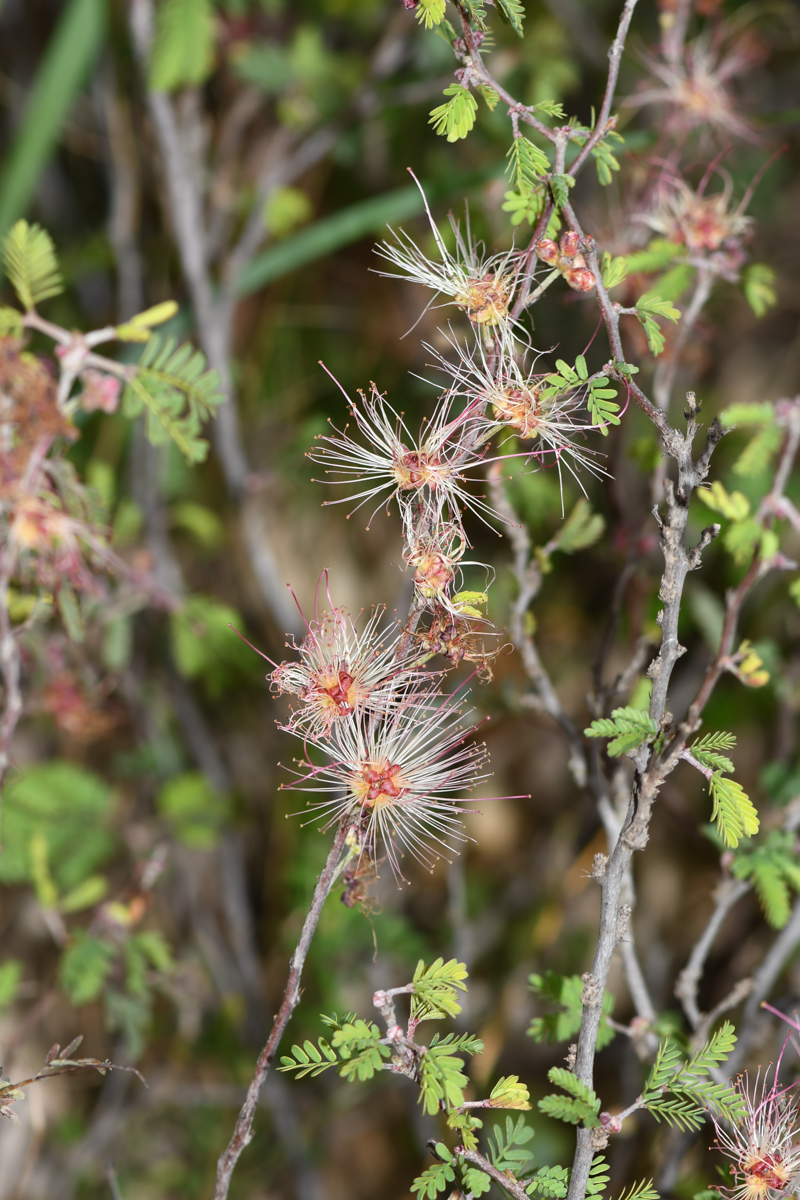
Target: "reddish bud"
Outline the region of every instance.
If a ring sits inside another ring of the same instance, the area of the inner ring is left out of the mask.
[[[535,250],[538,257],[542,260],[550,264],[555,264],[558,258],[558,247],[552,239],[544,238],[538,241],[535,246]]]
[[[576,290],[586,292],[592,290],[595,286],[595,280],[593,274],[588,268],[582,267],[575,267],[567,269],[564,273],[564,276],[569,286]]]
[[[568,257],[573,257],[578,251],[580,243],[580,238],[579,234],[573,231],[568,231],[561,235],[559,242],[559,248],[562,255]]]

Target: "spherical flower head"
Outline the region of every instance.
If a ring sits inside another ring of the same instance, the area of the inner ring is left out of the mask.
[[[360,632],[344,607],[333,607],[306,623],[308,633],[296,647],[298,659],[278,664],[268,677],[274,692],[296,696],[301,702],[283,728],[300,735],[327,738],[336,722],[358,710],[370,714],[385,713],[395,701],[395,691],[399,684],[407,686],[409,675],[416,676],[406,654],[398,657],[398,646],[402,633],[399,622],[393,621],[382,627],[384,610],[376,609]]]
[[[484,467],[486,432],[481,419],[481,404],[468,404],[456,412],[453,394],[442,395],[432,415],[415,436],[373,383],[369,397],[361,391],[359,404],[349,401],[351,414],[365,445],[351,438],[346,428],[331,435],[317,435],[318,445],[308,452],[309,459],[324,466],[329,477],[321,482],[356,486],[359,490],[344,499],[324,503],[342,503],[348,500],[359,501],[348,516],[373,499],[379,500],[367,523],[367,529],[376,511],[396,500],[408,539],[412,540],[415,525],[433,529],[449,522],[460,526],[463,507],[484,518],[498,516],[487,504],[468,490],[470,474]]]
[[[450,374],[454,392],[481,406],[487,429],[510,431],[524,441],[534,442],[533,448],[524,452],[525,458],[540,465],[555,464],[560,472],[563,465],[580,482],[575,467],[584,468],[595,474],[604,474],[594,459],[596,452],[576,444],[574,434],[595,428],[585,411],[582,387],[560,390],[549,383],[547,375],[532,374],[515,351],[517,347],[506,341],[501,341],[494,361],[489,361],[482,347],[471,350],[451,340],[458,362],[449,362],[437,354],[441,368]]]
[[[454,251],[450,251],[433,219],[421,186],[412,171],[412,176],[420,189],[439,258],[429,258],[403,230],[393,231],[394,242],[385,241],[376,247],[376,253],[397,268],[397,272],[379,272],[388,276],[404,278],[430,288],[439,296],[448,298],[463,312],[476,327],[506,327],[513,323],[510,312],[512,305],[522,256],[513,249],[487,257],[482,243],[473,241],[467,213],[465,234],[451,214],[448,218],[454,241]]]
[[[734,1185],[717,1189],[729,1200],[776,1200],[796,1190],[797,1177],[800,1172],[800,1152],[797,1103],[789,1088],[780,1088],[776,1069],[771,1079],[765,1074],[759,1095],[758,1075],[751,1094],[747,1074],[738,1078],[736,1086],[743,1098],[746,1112],[743,1121],[726,1128],[715,1122],[717,1134],[716,1143],[721,1152],[732,1160],[730,1170]]]
[[[465,288],[454,293],[454,301],[475,325],[492,327],[505,323],[509,315],[509,310],[513,296],[514,280],[509,276],[489,271],[480,278],[471,278]]]
[[[322,795],[322,799],[309,801],[308,809],[327,818],[325,827],[347,820],[364,852],[376,863],[384,851],[397,880],[403,879],[398,856],[407,851],[428,869],[452,851],[452,842],[467,842],[459,815],[465,812],[462,796],[487,777],[485,745],[472,741],[466,718],[459,707],[466,694],[441,695],[434,687],[416,682],[406,688],[400,703],[379,720],[373,720],[360,708],[333,729],[330,739],[308,737],[308,743],[323,753],[327,761],[320,767],[307,760],[298,764],[296,781],[281,786]]]
[[[646,67],[655,78],[656,86],[646,88],[622,102],[636,107],[648,104],[663,104],[669,108],[666,125],[669,132],[686,135],[699,129],[703,139],[715,133],[726,138],[733,136],[752,141],[757,140],[750,126],[736,111],[736,101],[730,85],[731,81],[753,67],[763,56],[763,50],[751,40],[742,39],[726,47],[719,39],[715,41],[704,35],[685,47],[679,61],[669,61],[649,55],[643,56]]]
[[[727,173],[723,174],[724,186],[722,191],[711,195],[705,193],[705,180],[695,191],[680,177],[670,178],[660,190],[653,212],[642,218],[649,227],[673,242],[685,245],[690,253],[697,255],[716,252],[724,247],[731,249],[735,242],[741,242],[752,225],[752,220],[744,214],[741,206],[734,209],[730,207],[732,183]]]

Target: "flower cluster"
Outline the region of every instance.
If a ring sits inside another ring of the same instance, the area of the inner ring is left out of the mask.
[[[463,688],[446,695],[440,689],[440,673],[423,668],[435,652],[407,633],[397,620],[386,622],[383,610],[375,610],[360,631],[344,609],[333,605],[328,592],[329,608],[321,611],[317,602],[313,621],[306,622],[307,635],[296,645],[297,658],[274,665],[269,677],[274,692],[295,696],[297,703],[283,729],[302,738],[304,753],[292,769],[296,778],[283,788],[322,794],[324,798],[308,802],[309,810],[326,818],[325,827],[347,821],[351,850],[370,872],[385,854],[396,878],[402,879],[398,856],[405,850],[429,869],[457,843],[469,840],[461,829],[462,797],[485,778],[486,746],[473,740],[469,716],[461,707],[467,693]]]

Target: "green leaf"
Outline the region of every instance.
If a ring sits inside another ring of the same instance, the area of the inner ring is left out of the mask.
[[[741,280],[743,291],[746,299],[756,317],[762,317],[769,309],[777,303],[777,296],[775,288],[776,275],[774,270],[765,264],[751,263],[746,266],[742,273]]]
[[[172,91],[185,86],[197,86],[206,81],[213,67],[215,24],[214,10],[211,0],[162,0],[157,10],[155,33],[151,53],[149,73],[149,85],[153,91]]]
[[[579,975],[564,976],[548,969],[543,975],[533,974],[528,978],[532,992],[543,999],[559,1005],[563,1011],[534,1018],[527,1032],[537,1043],[546,1040],[549,1044],[570,1041],[579,1031],[583,1011],[581,998],[584,985]],[[615,1033],[608,1023],[608,1018],[613,1010],[615,999],[611,993],[605,991],[602,1002],[602,1012],[596,1046],[600,1050],[614,1038]]]
[[[780,830],[771,830],[761,845],[742,850],[736,855],[731,869],[735,878],[751,880],[764,910],[767,921],[776,929],[785,927],[790,915],[790,889],[800,893],[800,865],[797,861],[795,837],[793,833]]]
[[[736,522],[726,529],[722,539],[724,547],[731,555],[735,563],[740,566],[746,564],[752,557],[759,546],[763,548],[764,542],[775,542],[775,535],[769,530],[765,530],[754,517]]]
[[[454,142],[467,136],[474,124],[477,111],[477,102],[469,90],[458,84],[450,84],[443,93],[451,99],[431,111],[429,123],[433,125],[436,133],[447,138],[448,142]]]
[[[91,875],[61,896],[58,902],[58,909],[62,914],[67,915],[93,907],[100,903],[108,893],[108,881],[104,875]]]
[[[708,488],[703,487],[697,490],[697,496],[707,507],[734,522],[743,522],[750,512],[750,504],[746,497],[738,491],[729,494],[722,483],[717,480]]]
[[[753,836],[759,830],[759,818],[756,810],[743,788],[735,780],[726,778],[719,772],[715,772],[708,783],[713,800],[711,819],[716,822],[717,832],[727,847],[736,848],[740,839]]]
[[[69,0],[57,7],[58,22],[44,52],[39,58],[37,70],[9,148],[5,152],[2,175],[0,179],[0,234],[28,209],[45,165],[52,156],[66,121],[98,55],[105,35],[108,8],[104,0]]]
[[[533,105],[534,111],[540,112],[557,120],[563,120],[567,117],[562,103],[551,100],[544,100]]]
[[[445,16],[446,4],[446,0],[420,0],[415,10],[415,15],[418,21],[428,30],[441,23]]]
[[[169,300],[156,305],[132,317],[128,322],[116,327],[116,334],[119,339],[124,341],[143,342],[148,340],[154,327],[171,319],[178,313],[178,306],[175,301]]]
[[[531,1109],[529,1089],[520,1082],[518,1076],[513,1075],[508,1077],[501,1077],[492,1089],[488,1103],[488,1107],[515,1109],[525,1111]]]
[[[586,1187],[586,1196],[591,1197],[601,1195],[605,1190],[608,1184],[610,1177],[608,1166],[604,1156],[602,1154],[595,1156],[590,1169]]]
[[[544,198],[544,190],[542,185],[538,191],[522,192],[514,190],[505,192],[502,210],[509,213],[512,226],[517,226],[526,220],[531,226],[536,223],[543,210]]]
[[[541,1196],[549,1200],[562,1200],[567,1194],[570,1173],[567,1168],[560,1166],[541,1167],[530,1181],[526,1181],[525,1187],[528,1194]]]
[[[590,381],[587,396],[587,407],[591,415],[593,426],[599,426],[601,432],[604,436],[608,436],[608,425],[620,425],[619,406],[615,399],[617,392],[615,388],[609,388],[605,386],[608,382],[607,376],[601,375]]]
[[[459,1108],[464,1102],[464,1091],[469,1081],[462,1069],[464,1065],[463,1060],[449,1053],[449,1047],[444,1043],[430,1046],[422,1057],[419,1064],[420,1082],[420,1102],[428,1115],[435,1115],[442,1106],[446,1108]]]
[[[550,187],[553,197],[554,203],[560,208],[564,206],[568,201],[569,197],[569,189],[574,186],[575,180],[573,176],[566,174],[553,174],[550,179]]]
[[[225,397],[220,388],[218,371],[209,369],[204,355],[187,343],[178,346],[175,338],[153,334],[144,347],[134,373],[129,376],[122,400],[123,414],[134,417],[144,407],[147,411],[147,436],[154,445],[165,444],[171,437],[189,462],[202,462],[207,453],[207,443],[198,436],[203,421],[213,416]]]
[[[98,998],[109,975],[115,954],[114,947],[104,940],[90,935],[82,930],[77,930],[72,942],[63,953],[59,968],[59,979],[74,1005],[79,1006],[93,1001]]]
[[[491,1190],[492,1182],[490,1177],[478,1167],[469,1166],[462,1170],[462,1180],[464,1187],[469,1194],[471,1191],[472,1197],[478,1197]]]
[[[455,1172],[450,1162],[437,1162],[427,1169],[411,1183],[411,1192],[418,1194],[419,1200],[432,1200],[447,1188],[449,1184],[455,1181]]]
[[[600,1100],[591,1088],[584,1084],[568,1069],[555,1067],[548,1072],[548,1079],[568,1093],[566,1097],[555,1094],[546,1096],[538,1102],[539,1109],[545,1114],[570,1124],[582,1124],[588,1128],[598,1127],[600,1123],[598,1117],[600,1106]]]
[[[3,802],[3,850],[0,856],[0,882],[12,885],[33,882],[33,866],[30,850],[33,837],[38,835],[46,840],[49,861],[59,890],[68,892],[95,873],[113,854],[115,843],[106,826],[110,822],[115,795],[100,777],[72,763],[57,761],[29,766],[21,776],[6,786]]]
[[[507,155],[508,163],[507,169],[518,192],[523,195],[540,192],[542,185],[542,178],[550,169],[550,163],[547,155],[522,134],[515,138]]]
[[[2,306],[0,309],[0,337],[12,337],[18,339],[22,337],[23,329],[23,316],[17,309],[7,306]]]
[[[646,249],[627,256],[628,269],[630,273],[651,273],[661,270],[666,266],[678,255],[684,252],[684,245],[657,238],[652,240]]]
[[[611,147],[611,141],[615,143],[618,149],[624,142],[624,138],[614,130],[601,139],[591,152],[595,162],[599,182],[601,186],[609,186],[613,179],[613,173],[620,171],[620,163]]]
[[[652,1180],[632,1184],[630,1188],[622,1193],[618,1200],[660,1200],[659,1194],[655,1188]]]
[[[534,1131],[521,1116],[515,1120],[507,1114],[504,1125],[499,1123],[492,1128],[489,1137],[489,1157],[493,1165],[502,1172],[510,1171],[519,1177],[528,1169],[533,1157],[532,1151],[527,1146],[534,1136]]]
[[[601,514],[593,512],[587,499],[581,497],[554,539],[559,550],[569,554],[589,547],[598,541],[605,529],[605,519]]]
[[[605,737],[612,738],[607,748],[609,755],[618,756],[631,750],[646,742],[653,741],[658,734],[658,726],[645,710],[628,707],[622,707],[612,711],[611,717],[595,720],[583,731],[587,737]]]
[[[654,293],[646,293],[637,300],[636,313],[644,328],[651,351],[656,357],[662,352],[666,343],[658,322],[657,316],[663,317],[673,322],[677,322],[681,316],[680,311],[669,301],[662,298]]]
[[[707,734],[693,743],[690,748],[692,755],[704,766],[712,770],[720,770],[732,772],[734,768],[733,762],[721,752],[728,749],[732,749],[736,744],[736,737],[732,734],[722,731],[720,732]]]
[[[773,426],[775,422],[775,409],[773,404],[767,400],[762,402],[747,402],[734,404],[724,410],[719,416],[720,422],[725,429],[732,429],[741,424],[749,424],[761,427]]]
[[[645,312],[637,313],[637,315],[645,332],[649,347],[654,356],[659,356],[663,351],[666,344],[666,341],[661,331],[658,321],[650,314]]]
[[[465,966],[454,959],[446,962],[440,956],[429,967],[420,959],[414,974],[411,1007],[411,1021],[420,1022],[427,1019],[439,1019],[456,1016],[462,1009],[457,997],[459,992],[465,992],[468,974]]]
[[[497,9],[503,19],[512,27],[519,37],[523,37],[523,22],[525,14],[524,5],[522,0],[495,0]]]
[[[627,278],[629,268],[627,259],[623,256],[613,257],[606,250],[602,257],[602,281],[605,288],[609,290],[617,286]]]
[[[679,321],[682,314],[670,301],[653,292],[649,292],[642,295],[637,302],[636,308],[643,313],[649,313],[663,317],[674,323]]]
[[[63,284],[52,240],[47,232],[38,225],[30,225],[24,220],[18,220],[2,241],[2,260],[9,278],[24,309],[29,312],[44,300],[63,293]]]

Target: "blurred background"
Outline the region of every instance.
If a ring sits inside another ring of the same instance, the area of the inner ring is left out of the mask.
[[[374,382],[414,428],[442,388],[431,361],[456,313],[432,307],[422,287],[384,276],[373,245],[401,225],[429,251],[434,247],[411,166],[440,225],[450,211],[494,252],[531,237],[502,211],[509,126],[501,104],[461,143],[437,138],[427,120],[456,66],[447,40],[423,29],[401,0],[142,0],[5,0],[0,6],[0,233],[23,215],[51,231],[68,287],[45,314],[68,329],[106,326],[171,297],[181,306],[169,330],[200,345],[230,391],[205,462],[190,469],[173,447],[154,448],[120,412],[83,415],[70,459],[104,505],[116,552],[153,584],[127,597],[123,586],[79,632],[54,619],[37,624],[24,641],[25,712],[15,737],[0,860],[0,1059],[12,1080],[37,1071],[50,1045],[84,1033],[82,1052],[137,1066],[145,1076],[83,1074],[29,1087],[18,1125],[0,1127],[1,1200],[206,1197],[282,992],[289,958],[329,842],[279,787],[296,747],[274,725],[288,711],[263,679],[270,666],[230,631],[231,623],[276,663],[303,626],[291,592],[309,616],[320,571],[329,567],[331,596],[354,616],[378,603],[402,614],[410,598],[396,513],[347,519],[304,455],[317,435],[346,421],[344,401],[319,361],[353,394]],[[479,1093],[500,1074],[519,1074],[537,1098],[567,1049],[525,1036],[533,1015],[554,1010],[529,991],[530,972],[583,973],[592,959],[600,893],[587,872],[606,842],[592,799],[573,784],[559,728],[525,701],[530,686],[505,632],[515,591],[508,540],[474,522],[475,557],[495,568],[489,613],[503,645],[490,682],[472,685],[496,773],[486,796],[532,793],[530,800],[488,799],[467,822],[474,843],[430,876],[409,861],[402,889],[386,870],[352,908],[331,896],[314,942],[286,1044],[323,1033],[319,1012],[371,1014],[372,990],[406,983],[420,957],[456,956],[470,968],[470,988],[458,1026],[480,1035],[487,1049],[470,1067]],[[691,30],[716,64],[735,47],[742,57],[724,81],[731,119],[676,129],[663,102],[640,99],[665,84],[651,58],[670,2],[636,11],[618,88],[623,170],[604,188],[587,171],[572,198],[585,227],[614,255],[642,248],[653,232],[641,221],[656,172],[679,156],[693,187],[720,152],[734,204],[781,145],[749,203],[748,257],[777,271],[777,303],[757,318],[735,281],[720,283],[677,363],[675,421],[687,386],[702,398],[704,419],[729,405],[795,394],[800,366],[800,183],[797,176],[800,14],[782,0],[700,1]],[[405,1078],[350,1085],[332,1074],[300,1082],[272,1073],[230,1195],[255,1200],[399,1200],[429,1160],[425,1140],[441,1134]],[[659,552],[649,481],[660,457],[648,422],[631,408],[603,446],[612,480],[585,484],[606,531],[590,550],[555,557],[532,609],[541,652],[568,713],[582,729],[614,594],[620,611],[606,676],[624,668],[639,637],[657,643]],[[710,805],[700,776],[683,766],[665,785],[637,874],[636,936],[644,972],[664,1028],[682,1028],[674,982],[707,919],[720,875],[720,850],[704,832]],[[759,805],[787,805],[800,790],[796,721],[800,675],[800,612],[773,575],[757,587],[742,622],[772,675],[768,686],[747,692],[732,676],[719,685],[704,726],[737,732],[736,775]],[[600,104],[619,5],[605,0],[526,0],[526,38],[493,20],[492,71],[524,103],[556,99],[587,125]],[[689,584],[673,703],[678,717],[690,700],[719,636],[724,592],[742,572],[714,546]],[[687,1198],[713,1181],[707,1134],[681,1142],[646,1117],[612,1145],[612,1189],[677,1161],[668,1189]],[[774,936],[751,893],[731,911],[714,946],[699,1002],[709,1009],[760,961]],[[573,362],[596,334],[597,307],[584,296],[559,286],[534,310],[536,351]],[[555,471],[515,475],[514,501],[537,546],[561,528],[563,499]],[[620,1035],[600,1054],[597,1085],[606,1108],[631,1102],[643,1070],[630,1038]],[[537,1162],[571,1160],[571,1132],[535,1112]],[[638,324],[625,324],[626,352],[651,387],[654,365]],[[773,1002],[792,1006],[800,981],[790,953]],[[714,469],[725,480],[745,438],[734,432],[719,450]],[[634,1015],[619,968],[610,982],[619,1024]],[[577,484],[564,477],[564,511],[581,498]],[[48,358],[53,346],[37,334],[27,347]],[[764,480],[734,479],[751,496]]]

